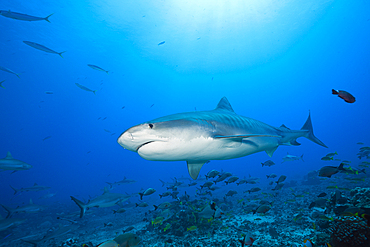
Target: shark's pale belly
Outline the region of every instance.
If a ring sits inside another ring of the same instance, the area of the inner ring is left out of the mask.
[[[144,145],[137,151],[140,156],[145,159],[155,161],[198,161],[219,160],[223,160],[237,158],[249,155],[257,152],[264,151],[276,148],[278,146],[278,142],[277,138],[249,138],[241,140],[219,139],[199,137],[194,139],[186,141],[179,139],[164,142],[158,141],[149,143]]]

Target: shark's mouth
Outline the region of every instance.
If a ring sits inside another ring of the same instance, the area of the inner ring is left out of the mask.
[[[140,148],[147,144],[154,142],[155,141],[149,141],[145,143],[144,143],[137,148],[136,152],[138,152]]]

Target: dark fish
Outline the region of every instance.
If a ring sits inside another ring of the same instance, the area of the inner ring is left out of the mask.
[[[151,108],[155,105],[153,104],[149,107]]]
[[[285,175],[281,175],[278,180],[278,181],[275,182],[278,183],[278,184],[286,180],[287,177]]]
[[[165,44],[165,41],[163,41],[157,44],[159,45],[157,46]]]
[[[270,160],[265,161],[267,162],[261,163],[263,168],[263,166],[269,166],[270,167],[276,164],[272,161]]]
[[[314,207],[316,203],[314,202],[312,202],[309,206],[308,208],[310,209]]]
[[[354,103],[356,101],[354,96],[347,92],[342,90],[336,90],[332,89],[332,94],[337,95],[338,95],[338,97],[342,98],[345,102],[350,103]]]
[[[327,177],[329,178],[333,175],[344,169],[343,167],[344,163],[342,163],[337,167],[332,166],[328,166],[322,167],[319,171],[319,175],[317,176],[323,177]]]
[[[53,136],[48,136],[44,138],[43,137],[43,141],[44,141],[51,138]]]
[[[327,195],[324,191],[323,193],[321,193],[316,197],[325,197]]]

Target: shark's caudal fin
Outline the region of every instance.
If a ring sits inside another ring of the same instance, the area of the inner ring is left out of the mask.
[[[2,204],[0,204],[7,212],[9,214],[5,217],[7,218],[10,218],[13,214],[14,210],[13,209]]]
[[[162,188],[163,187],[165,186],[165,182],[160,179],[159,179],[162,184]]]
[[[113,188],[113,184],[108,182],[106,182],[110,187],[111,190]]]
[[[73,201],[79,206],[81,210],[80,214],[80,218],[82,218],[83,217],[85,213],[87,208],[86,204],[72,196],[70,196]]]
[[[305,123],[301,129],[302,130],[308,131],[308,132],[305,137],[310,140],[322,146],[327,148],[327,146],[314,135],[313,130],[310,114],[309,112],[309,115]]]
[[[10,187],[14,190],[14,194],[15,196],[18,192],[18,190],[13,187],[10,185]]]

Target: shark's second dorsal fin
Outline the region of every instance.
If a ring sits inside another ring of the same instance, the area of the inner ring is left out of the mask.
[[[5,159],[13,159],[13,158],[10,152],[8,150],[7,157],[6,155]]]
[[[223,97],[219,102],[216,108],[214,109],[217,110],[226,110],[234,113],[234,111],[232,107],[226,97]]]

